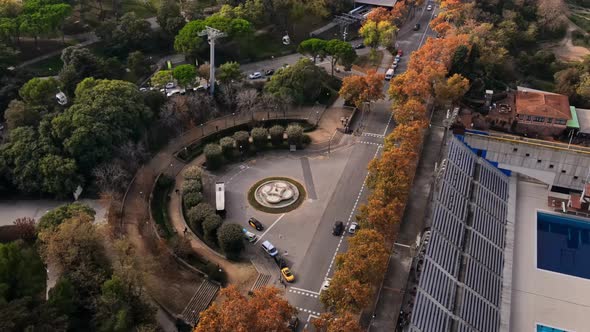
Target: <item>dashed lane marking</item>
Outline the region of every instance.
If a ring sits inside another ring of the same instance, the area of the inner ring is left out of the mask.
[[[384,137],[386,134],[390,124],[393,116],[393,112],[390,112],[390,116],[385,129],[382,136],[380,137]]]
[[[346,224],[345,229],[340,237],[340,239],[333,256],[329,266],[328,270],[325,275],[325,279],[327,279],[332,268],[336,257],[338,253],[344,236],[347,232],[348,227],[356,210],[358,204],[363,191],[366,185],[367,179],[369,174],[368,172],[360,189],[352,209],[349,216]],[[380,145],[375,152],[373,159],[377,157],[379,151],[382,146]]]
[[[314,294],[319,295],[319,292],[315,292],[310,290],[303,289],[295,287],[289,287],[289,289],[297,290],[300,291]]]
[[[297,307],[296,308],[297,310],[301,312],[308,313],[312,315],[314,315],[318,317],[322,314],[320,312],[316,312],[308,309]]]
[[[362,136],[366,136],[379,138],[383,138],[385,136],[383,135],[372,133],[362,133]]]
[[[366,141],[358,141],[358,143],[366,144],[370,145],[374,145],[380,147],[384,146],[383,145],[379,143],[370,142]]]
[[[288,292],[300,295],[307,296],[312,298],[316,298],[316,300],[319,296],[320,295],[313,294],[306,292],[299,291],[290,289],[289,288]]]

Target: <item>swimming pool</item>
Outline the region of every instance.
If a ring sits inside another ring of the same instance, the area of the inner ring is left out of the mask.
[[[583,278],[590,279],[590,264],[587,263],[590,258],[590,220],[588,219],[566,215],[541,212],[537,212],[537,267],[541,269]]]

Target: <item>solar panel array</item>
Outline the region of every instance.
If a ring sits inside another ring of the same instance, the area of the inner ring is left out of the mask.
[[[447,331],[472,332],[494,332],[499,331],[503,265],[509,180],[507,176],[486,161],[478,157],[464,144],[454,137],[450,140],[446,159],[434,196],[431,235],[424,256],[420,258],[420,271],[415,300],[408,330],[414,332],[439,332]]]

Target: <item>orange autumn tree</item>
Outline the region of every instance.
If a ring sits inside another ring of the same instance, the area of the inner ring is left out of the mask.
[[[392,21],[393,17],[392,16],[392,12],[384,7],[378,7],[370,11],[366,18],[366,20],[374,21],[375,22],[388,21]]]
[[[406,101],[400,105],[394,108],[393,115],[395,120],[397,124],[407,124],[411,122],[425,119],[426,115],[426,107],[423,102],[415,98],[411,98]]]
[[[332,313],[325,313],[321,314],[319,318],[313,320],[313,324],[317,332],[360,332],[364,331],[359,324],[358,319],[354,315],[349,312],[347,312],[340,316],[337,316]]]
[[[342,85],[339,91],[340,96],[346,100],[354,104],[357,108],[361,109],[364,102],[372,102],[384,98],[383,90],[384,80],[384,75],[376,72],[375,70],[371,70],[364,76],[353,75],[344,78]]]
[[[443,80],[435,84],[435,94],[438,104],[452,103],[456,102],[464,96],[469,89],[469,80],[461,75],[459,74],[455,74],[444,80]]]
[[[219,303],[214,303],[206,310],[200,314],[200,320],[193,332],[264,332],[268,331],[289,332],[288,323],[289,319],[298,312],[282,296],[280,291],[276,288],[272,287],[264,287],[254,291],[252,297],[246,297],[241,294],[236,287],[232,285],[221,290],[220,296],[223,300]]]
[[[395,129],[385,140],[385,149],[388,150],[397,147],[405,152],[418,152],[423,140],[422,132],[424,127],[426,126],[426,121],[415,121],[405,124],[399,124]]]
[[[338,313],[342,314],[346,312],[358,312],[368,305],[375,291],[375,287],[385,272],[389,252],[385,246],[383,236],[376,231],[371,229],[360,229],[355,236],[348,239],[349,243],[349,249],[336,257],[336,271],[333,276],[329,288],[321,293],[320,298],[323,304],[328,308],[332,308]]]

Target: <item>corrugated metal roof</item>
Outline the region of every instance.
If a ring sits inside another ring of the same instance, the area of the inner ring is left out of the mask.
[[[356,3],[357,4],[364,4],[377,6],[388,7],[394,7],[395,3],[396,5],[397,0],[357,0]]]

